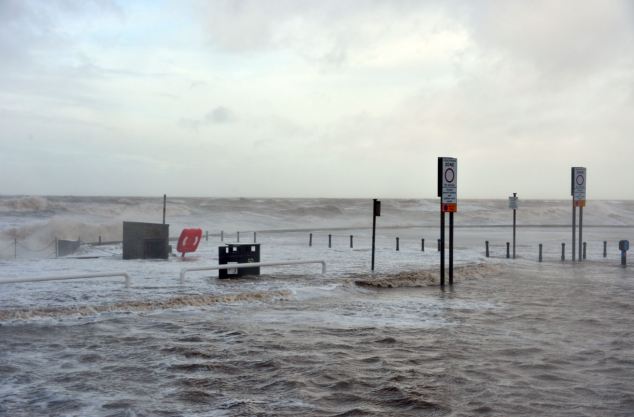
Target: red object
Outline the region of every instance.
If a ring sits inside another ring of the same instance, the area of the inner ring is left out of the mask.
[[[202,237],[202,229],[197,228],[193,228],[189,229],[187,228],[182,231],[178,241],[177,247],[177,251],[182,253],[183,258],[185,253],[192,252],[196,251],[200,241]]]
[[[457,204],[455,203],[443,203],[441,207],[442,212],[457,212]]]

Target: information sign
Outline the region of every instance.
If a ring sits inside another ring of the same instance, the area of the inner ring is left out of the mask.
[[[586,202],[586,184],[587,180],[586,169],[585,167],[573,167],[571,177],[571,192],[576,207],[584,207]]]
[[[438,160],[438,189],[438,193],[441,198],[441,204],[442,212],[457,212],[457,158],[441,157]]]

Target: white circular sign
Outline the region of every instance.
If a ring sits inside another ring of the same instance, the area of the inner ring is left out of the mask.
[[[449,183],[453,182],[455,178],[455,174],[454,170],[450,167],[448,168],[446,168],[444,175],[445,181]]]

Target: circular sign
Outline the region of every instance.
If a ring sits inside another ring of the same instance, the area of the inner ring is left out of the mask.
[[[446,169],[444,175],[445,181],[449,183],[453,182],[455,178],[455,173],[453,169],[449,167],[449,168]]]
[[[578,186],[579,185],[583,185],[585,180],[584,176],[582,174],[578,174],[575,180]]]

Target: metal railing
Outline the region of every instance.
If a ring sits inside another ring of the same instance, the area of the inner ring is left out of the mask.
[[[125,287],[129,288],[131,283],[131,279],[128,273],[124,272],[114,272],[112,273],[107,273],[85,274],[75,275],[53,276],[29,277],[0,278],[0,284],[35,282],[52,281],[63,280],[88,279],[114,277],[125,277]]]
[[[229,269],[251,268],[255,267],[274,266],[296,265],[307,264],[321,264],[322,268],[322,274],[326,273],[326,262],[323,260],[303,260],[299,261],[291,261],[269,262],[245,263],[236,263],[219,265],[213,266],[201,267],[185,268],[180,271],[180,285],[184,285],[185,279],[185,275],[190,272],[205,271]]]

